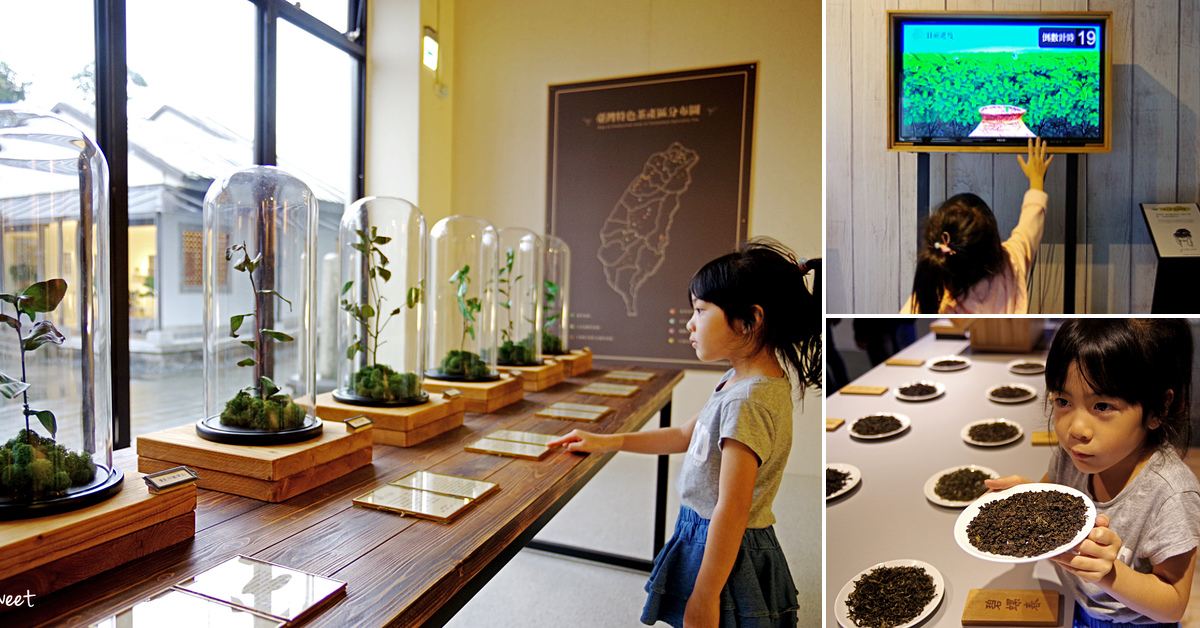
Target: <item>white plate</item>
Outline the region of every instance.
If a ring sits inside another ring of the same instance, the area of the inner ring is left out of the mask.
[[[906,401],[923,401],[937,398],[945,393],[945,388],[943,384],[939,382],[929,381],[917,381],[905,383],[895,387],[895,395],[898,399]],[[916,384],[921,384],[934,386],[936,390],[932,393],[925,395],[907,395],[902,393],[901,389],[911,386]]]
[[[987,494],[969,505],[959,516],[954,527],[954,537],[959,546],[970,555],[989,561],[1003,563],[1028,563],[1058,555],[1076,546],[1086,538],[1094,526],[1096,515],[1095,505],[1087,495],[1073,488],[1061,485],[1048,483],[1033,483],[1019,485],[1006,490]],[[1082,498],[1086,507],[1085,521],[1078,533],[1068,542],[1042,554],[1029,557],[1018,557],[1001,555],[981,551],[971,544],[967,536],[967,526],[978,514],[983,505],[1023,492],[1030,491],[1056,491]]]
[[[834,613],[839,624],[845,628],[859,628],[849,617],[849,612],[847,603],[849,595],[853,592],[855,584],[860,578],[874,569],[882,567],[921,567],[932,577],[934,589],[934,596],[917,617],[909,622],[898,625],[892,628],[907,628],[923,621],[931,615],[938,607],[943,597],[944,591],[944,584],[942,576],[936,569],[927,563],[911,559],[899,559],[880,563],[860,572],[841,588],[835,600]]]
[[[859,439],[880,439],[889,437],[900,433],[908,429],[911,423],[910,419],[905,415],[897,413],[888,413],[877,413],[856,419],[850,425],[849,432],[852,437]],[[855,432],[854,427],[860,420],[871,417],[880,415],[892,416],[899,420],[901,425],[898,429],[886,433],[871,435],[862,435]]]
[[[958,501],[948,500],[937,495],[935,488],[940,478],[949,473],[963,469],[972,469],[984,472],[992,478],[1000,477],[997,472],[989,468],[973,464],[953,467],[942,470],[936,473],[928,479],[924,486],[924,494],[928,500],[938,505],[947,507],[958,508],[965,507],[975,500],[967,501]]]
[[[853,465],[845,463],[827,463],[825,469],[832,469],[849,474],[845,484],[842,488],[826,496],[827,501],[837,498],[853,489],[861,480],[861,471]]]
[[[1044,373],[1046,365],[1044,360],[1032,359],[1026,359],[1022,360],[1013,360],[1006,365],[1010,373],[1021,375],[1036,375]],[[1016,365],[1031,363],[1040,365],[1038,369],[1024,370],[1015,369]]]
[[[1035,389],[1025,384],[1012,383],[994,386],[987,391],[987,398],[992,401],[999,403],[1013,404],[1026,402],[1037,397],[1037,393]],[[1024,397],[1012,398],[1003,398],[994,396],[993,392],[997,389],[1003,387],[1011,387],[1025,390],[1028,394]]]
[[[959,355],[947,355],[934,358],[929,361],[931,370],[944,372],[955,371],[965,369],[971,365],[971,361],[967,357]],[[953,360],[961,363],[960,364],[948,366],[940,366],[936,364],[940,361],[946,361]]]
[[[967,425],[962,429],[961,434],[962,439],[966,442],[973,445],[988,447],[999,446],[1011,443],[1020,439],[1023,434],[1023,429],[1021,425],[1003,418],[991,418],[973,422]],[[1017,432],[1013,437],[1005,440],[992,442],[975,440],[970,437],[970,431],[972,427],[979,425],[988,424],[997,422],[1004,423],[1016,428]]]

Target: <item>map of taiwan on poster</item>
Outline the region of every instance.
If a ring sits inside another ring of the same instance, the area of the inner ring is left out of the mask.
[[[565,240],[571,251],[569,346],[574,349],[590,347],[598,358],[671,366],[698,366],[685,326],[692,312],[687,289],[692,275],[706,262],[734,250],[746,237],[756,68],[755,64],[550,86],[547,232]]]

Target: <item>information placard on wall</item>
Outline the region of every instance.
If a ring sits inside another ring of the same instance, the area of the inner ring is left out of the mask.
[[[1200,217],[1200,207],[1195,203],[1176,203],[1160,204],[1142,203],[1141,208],[1157,252],[1160,258],[1173,257],[1200,257]]]
[[[550,86],[547,211],[547,232],[564,240],[571,249],[571,279],[569,340],[570,348],[590,347],[597,358],[654,364],[699,366],[685,328],[692,311],[687,287],[692,276],[704,263],[732,251],[747,237],[756,74],[756,64],[741,65]]]

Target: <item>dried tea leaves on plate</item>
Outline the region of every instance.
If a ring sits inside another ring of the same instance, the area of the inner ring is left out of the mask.
[[[831,467],[826,467],[826,498],[845,487],[850,478],[851,474]]]
[[[888,415],[871,415],[860,419],[854,423],[851,429],[855,434],[866,436],[885,434],[898,430],[902,427],[902,422],[894,416]]]
[[[922,383],[915,383],[910,385],[899,388],[899,392],[904,395],[914,397],[920,397],[930,395],[937,392],[937,387],[933,385]]]
[[[966,360],[948,359],[942,359],[944,360],[939,360],[933,363],[932,366],[944,369],[954,369],[959,368],[967,364]]]
[[[906,623],[918,617],[924,609],[934,598],[936,591],[933,578],[924,568],[913,566],[886,566],[873,569],[858,579],[846,601],[849,618],[860,628],[889,628]]]
[[[935,494],[945,500],[959,502],[968,502],[973,501],[989,490],[984,484],[984,480],[989,479],[991,475],[978,469],[964,468],[942,475],[938,480],[934,488]]]
[[[1038,362],[1024,362],[1022,363],[1015,363],[1010,366],[1010,371],[1015,372],[1020,372],[1037,373],[1042,372],[1045,368],[1045,364]]]
[[[980,551],[1004,556],[1023,557],[1038,556],[1070,542],[1080,531],[1087,519],[1087,506],[1080,497],[1057,491],[1029,491],[1019,493],[983,505],[967,526],[966,532],[969,542]]]
[[[998,386],[989,392],[994,397],[1004,399],[1018,399],[1025,398],[1030,396],[1030,391],[1024,388],[1013,386]]]
[[[971,426],[968,432],[969,438],[974,441],[988,443],[993,443],[1005,441],[1013,438],[1018,435],[1019,430],[1017,426],[1004,421],[995,421]]]

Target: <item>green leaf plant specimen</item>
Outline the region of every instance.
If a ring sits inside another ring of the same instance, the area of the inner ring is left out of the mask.
[[[539,363],[539,356],[535,355],[535,343],[532,335],[520,341],[515,340],[514,335],[515,325],[513,319],[513,302],[511,293],[515,284],[522,279],[525,275],[512,276],[515,258],[515,251],[510,247],[506,253],[506,264],[498,271],[498,291],[503,298],[499,305],[504,308],[507,314],[507,325],[501,329],[502,343],[498,351],[498,361],[503,364],[516,365],[526,365]]]
[[[393,317],[401,312],[404,307],[413,309],[422,301],[421,287],[408,288],[405,304],[395,308],[383,316],[385,298],[380,290],[381,285],[389,282],[393,273],[387,268],[389,261],[379,247],[391,241],[390,237],[378,236],[376,227],[372,227],[369,235],[363,230],[355,230],[359,240],[351,246],[367,259],[366,304],[351,303],[345,296],[354,286],[354,280],[346,282],[342,290],[341,309],[349,313],[364,331],[365,337],[354,336],[352,344],[347,348],[346,359],[352,359],[360,351],[365,353],[366,363],[353,375],[353,393],[358,396],[383,401],[411,400],[421,397],[421,379],[415,372],[397,373],[392,367],[378,362],[379,349],[386,341],[381,340],[381,334]]]
[[[261,374],[256,384],[239,391],[234,398],[228,401],[220,416],[220,423],[225,426],[240,427],[264,431],[275,431],[296,429],[304,424],[306,411],[268,377]],[[237,362],[237,367],[254,367],[263,363],[267,342],[291,342],[295,339],[286,333],[261,327],[258,323],[263,318],[259,312],[260,302],[259,295],[268,295],[279,299],[291,306],[291,302],[273,290],[258,289],[254,277],[254,272],[262,264],[262,254],[251,258],[244,243],[226,249],[226,259],[232,261],[238,252],[242,258],[234,265],[234,269],[247,274],[255,297],[255,312],[235,315],[230,318],[230,337],[239,338],[238,333],[246,319],[251,318],[255,321],[253,339],[239,341],[254,351],[254,356]]]
[[[550,355],[560,355],[565,353],[561,336],[549,332],[549,328],[559,319],[561,313],[556,307],[561,291],[557,283],[547,280],[544,283],[543,303],[544,321],[542,332],[542,353]]]
[[[489,365],[477,354],[465,350],[465,341],[468,335],[474,340],[475,334],[474,322],[477,322],[476,315],[482,312],[482,303],[478,297],[466,298],[470,282],[470,265],[465,265],[450,276],[449,283],[456,286],[456,301],[463,320],[463,330],[459,350],[449,350],[440,364],[440,374],[467,379],[482,379],[491,375]]]
[[[95,478],[95,466],[89,453],[72,453],[54,440],[59,427],[52,411],[31,409],[28,397],[27,354],[47,344],[62,345],[64,337],[49,320],[34,321],[34,314],[53,312],[66,294],[67,285],[64,279],[52,279],[47,281],[34,283],[19,294],[0,294],[0,301],[11,304],[16,309],[16,317],[0,313],[0,321],[14,330],[18,338],[21,361],[21,375],[20,380],[0,372],[0,394],[9,399],[22,398],[25,428],[0,448],[0,497],[25,498],[62,494],[72,486],[86,485]],[[35,417],[50,436],[42,438],[30,428],[30,417]],[[27,317],[32,326],[27,336],[23,331],[22,316]]]

